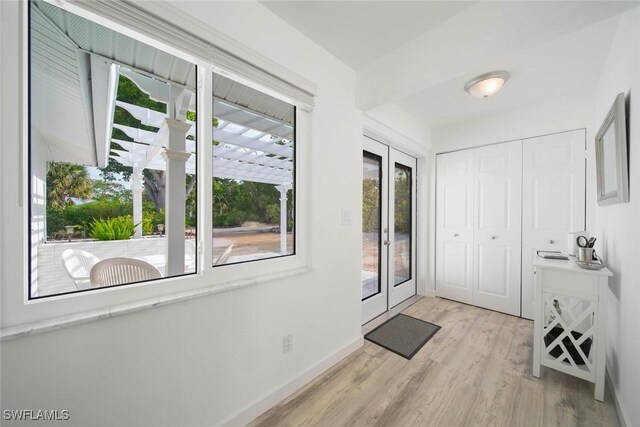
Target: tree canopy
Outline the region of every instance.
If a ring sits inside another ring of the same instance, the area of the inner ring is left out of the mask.
[[[63,210],[66,206],[74,204],[72,198],[80,198],[87,199],[91,197],[92,191],[92,186],[85,166],[66,163],[51,163],[46,177],[47,193],[47,206],[52,209],[57,210]]]

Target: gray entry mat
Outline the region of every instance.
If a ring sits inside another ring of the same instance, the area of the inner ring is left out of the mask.
[[[364,338],[384,348],[408,359],[410,359],[430,340],[441,327],[413,317],[402,314],[398,314],[367,334]]]

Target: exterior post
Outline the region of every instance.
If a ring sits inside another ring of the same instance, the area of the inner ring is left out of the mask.
[[[142,172],[139,168],[134,168],[132,176],[132,186],[133,208],[133,222],[135,224],[134,238],[142,238],[142,221],[143,217],[142,212],[142,196],[143,186],[142,182],[143,178]]]
[[[165,123],[168,129],[168,141],[162,155],[166,162],[166,176],[167,180],[165,210],[165,257],[166,261],[165,268],[165,276],[184,274],[185,260],[185,201],[186,163],[192,154],[186,151],[186,135],[191,126],[187,123],[172,119],[166,118]]]
[[[276,186],[280,193],[280,251],[281,255],[286,255],[287,251],[287,193],[289,189],[289,185],[282,185]]]

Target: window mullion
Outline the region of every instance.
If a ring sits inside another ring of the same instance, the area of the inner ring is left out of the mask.
[[[198,163],[199,172],[198,193],[198,247],[199,263],[198,270],[206,277],[212,274],[213,245],[211,234],[213,224],[211,207],[213,202],[212,187],[213,169],[212,165],[213,153],[213,134],[212,130],[213,116],[213,69],[209,66],[197,66],[197,97],[199,116],[197,133],[199,158]]]

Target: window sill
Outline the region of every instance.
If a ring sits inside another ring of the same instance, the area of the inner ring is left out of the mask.
[[[7,341],[50,331],[79,325],[101,319],[153,308],[179,302],[260,284],[290,277],[304,275],[313,272],[313,267],[305,266],[263,276],[256,278],[231,281],[202,288],[185,291],[173,294],[136,301],[99,309],[85,311],[80,313],[6,327],[0,330],[0,341]]]

